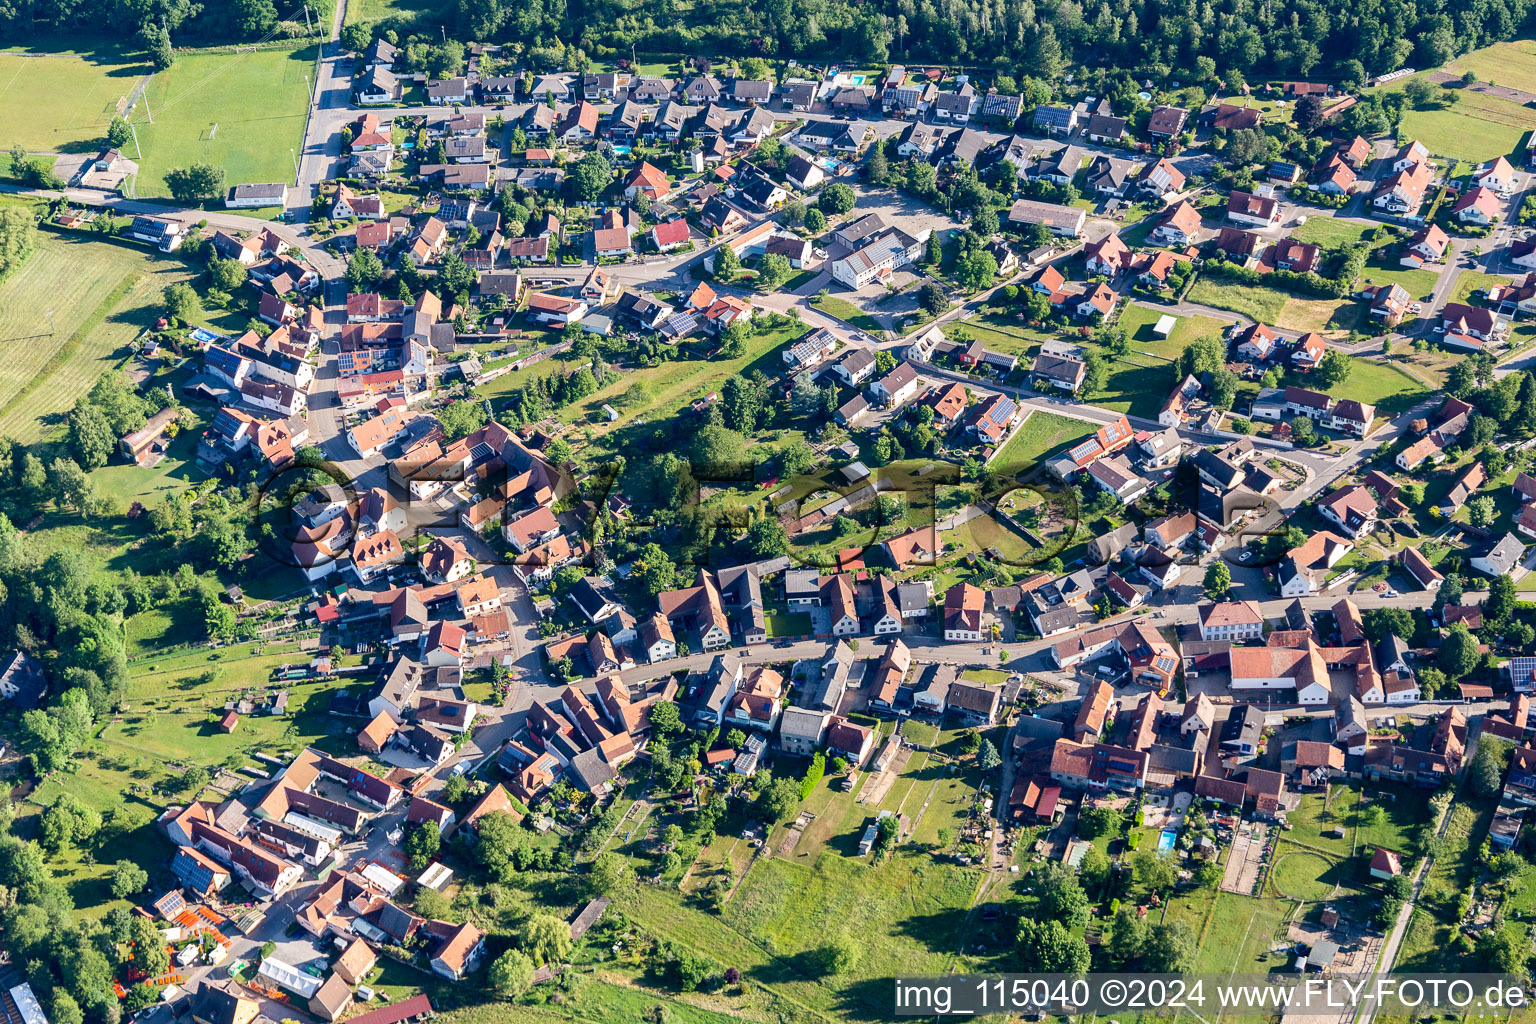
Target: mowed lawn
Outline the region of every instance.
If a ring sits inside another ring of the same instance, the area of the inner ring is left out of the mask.
[[[185,264],[124,246],[40,230],[36,250],[0,283],[0,338],[7,355],[0,363],[0,433],[29,444],[45,435],[84,392],[125,354],[128,343],[158,315],[162,288],[188,278]]]
[[[1095,431],[1094,423],[1041,411],[1032,411],[1006,444],[993,464],[994,472],[1000,476],[1012,476],[1024,473],[1038,462]]]
[[[154,69],[146,63],[128,60],[112,51],[100,55],[28,57],[13,53],[0,53],[0,138],[7,149],[18,142],[35,152],[94,152],[104,140],[106,129],[121,102],[131,93],[138,79]]]
[[[1193,341],[1205,336],[1222,337],[1232,322],[1205,316],[1174,316],[1176,323],[1165,339],[1154,334],[1154,327],[1161,317],[1172,314],[1163,309],[1132,302],[1122,312],[1118,325],[1125,329],[1134,351],[1175,360]]]
[[[1423,385],[1392,365],[1351,357],[1352,369],[1345,381],[1324,390],[1336,399],[1350,398],[1377,406],[1379,414],[1394,414],[1408,409],[1428,395],[1428,391]]]
[[[155,76],[147,92],[154,124],[144,123],[141,110],[135,118],[144,155],[137,183],[137,195],[147,197],[168,195],[163,178],[167,171],[202,161],[224,167],[228,184],[293,180],[293,153],[301,144],[316,52],[315,45],[255,51],[213,50],[179,54],[172,68]]]

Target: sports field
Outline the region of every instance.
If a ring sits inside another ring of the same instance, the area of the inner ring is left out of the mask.
[[[148,90],[149,111],[155,123],[147,123],[142,106],[134,115],[144,155],[137,184],[137,194],[142,197],[166,196],[163,176],[169,169],[207,161],[225,168],[227,184],[293,180],[293,150],[301,145],[316,53],[314,45],[255,51],[212,50],[180,54],[172,68],[155,76]]]
[[[104,140],[106,127],[116,111],[118,102],[129,96],[140,77],[154,70],[148,64],[126,61],[113,52],[101,55],[25,57],[12,53],[0,53],[0,139],[7,150],[18,141],[34,152],[94,152]]]
[[[185,264],[118,245],[41,231],[36,251],[0,284],[0,339],[5,355],[0,361],[0,434],[28,443],[42,438],[98,377],[120,359],[132,338],[158,314],[161,290],[168,284],[188,279]]]

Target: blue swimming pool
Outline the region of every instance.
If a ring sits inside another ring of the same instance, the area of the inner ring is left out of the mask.
[[[1160,833],[1157,849],[1159,853],[1166,853],[1173,849],[1177,836],[1176,831],[1170,830],[1165,830]]]
[[[198,327],[193,329],[189,332],[189,337],[193,340],[200,343],[214,344],[226,340],[225,336],[213,332],[203,328]]]
[[[612,151],[617,155],[626,156],[630,154],[632,148],[628,145],[620,144],[616,144],[611,146]]]

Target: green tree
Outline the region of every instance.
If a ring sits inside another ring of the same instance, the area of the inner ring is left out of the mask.
[[[1450,628],[1437,653],[1437,664],[1452,681],[1459,680],[1473,670],[1479,662],[1478,641],[1470,632],[1464,622],[1457,622]]]
[[[1091,958],[1086,942],[1067,928],[1058,920],[1026,918],[1019,921],[1016,951],[1020,967],[1026,972],[1053,973],[1082,973],[1087,971]]]
[[[1092,807],[1079,813],[1078,826],[1079,834],[1085,838],[1092,839],[1115,834],[1123,827],[1124,819],[1120,812],[1111,807]]]
[[[383,279],[385,270],[383,262],[374,250],[362,246],[354,250],[348,261],[346,277],[350,290],[354,292],[361,292],[369,290],[370,286]]]
[[[1177,880],[1178,868],[1173,857],[1160,854],[1149,846],[1138,851],[1133,860],[1133,869],[1136,879],[1153,892],[1163,893],[1170,889]]]
[[[1529,945],[1523,938],[1519,937],[1506,926],[1502,925],[1486,932],[1477,942],[1473,953],[1484,970],[1494,973],[1521,976],[1525,975],[1529,959]],[[1424,81],[1418,78],[1409,81]]]
[[[202,305],[197,293],[186,283],[177,283],[166,286],[162,292],[163,300],[170,316],[176,320],[185,322],[202,315]]]
[[[210,284],[214,288],[227,293],[233,293],[246,283],[249,271],[237,260],[216,257],[210,260],[208,267]]]
[[[1147,938],[1147,925],[1145,920],[1134,906],[1126,905],[1119,908],[1112,920],[1108,945],[1109,954],[1116,965],[1125,966],[1140,956]]]
[[[773,291],[780,287],[793,274],[793,269],[787,257],[776,253],[767,253],[759,260],[757,284],[765,291]]]
[[[647,591],[653,596],[676,588],[678,581],[678,571],[670,556],[658,545],[651,543],[642,548],[635,560],[636,570]]]
[[[808,233],[815,237],[826,231],[827,227],[827,219],[822,209],[812,207],[807,209],[805,214],[804,225]]]
[[[863,955],[863,946],[855,939],[847,935],[841,936],[824,946],[821,952],[821,959],[823,970],[826,975],[847,975],[858,965]]]
[[[450,402],[438,410],[438,419],[446,436],[452,440],[463,438],[484,426],[488,419],[483,402],[468,399]]]
[[[504,883],[513,876],[515,869],[515,860],[526,844],[526,835],[512,816],[503,811],[493,811],[481,817],[476,826],[476,841],[473,847],[474,858],[490,875],[493,880]]]
[[[1504,623],[1514,611],[1517,605],[1518,597],[1514,582],[1508,574],[1499,574],[1489,585],[1489,596],[1483,605],[1484,617],[1496,625]]]
[[[165,946],[165,942],[154,922],[149,917],[135,917],[130,932],[130,943],[133,948],[133,966],[148,977],[158,977],[166,973],[170,966],[170,958]]]
[[[794,780],[786,778],[774,778],[764,790],[759,794],[755,803],[755,811],[758,818],[770,824],[775,824],[789,819],[800,808],[799,784]]]
[[[931,280],[924,283],[919,290],[918,297],[919,307],[931,315],[936,315],[943,312],[949,308],[950,303],[941,285]]]
[[[1070,929],[1076,930],[1086,924],[1089,916],[1089,900],[1072,870],[1052,861],[1034,872],[1035,889],[1040,911],[1044,916],[1058,921]]]
[[[195,163],[186,168],[172,168],[165,173],[164,178],[168,190],[177,201],[187,205],[197,205],[203,202],[222,199],[225,192],[225,172],[223,166],[207,163]]]
[[[563,962],[569,956],[572,946],[569,924],[562,918],[552,913],[541,911],[532,914],[525,920],[518,932],[518,943],[535,964],[543,965]]]
[[[621,855],[610,851],[600,854],[592,863],[588,876],[588,890],[594,897],[610,895],[617,891],[629,877],[628,861]]]
[[[1415,109],[1423,109],[1433,103],[1438,91],[1428,79],[1416,77],[1411,77],[1405,81],[1403,85],[1402,94],[1407,103]]]
[[[84,1014],[79,1004],[69,992],[61,987],[54,990],[50,999],[48,1019],[51,1024],[84,1024]]]
[[[151,30],[146,48],[151,62],[158,71],[163,71],[168,69],[173,65],[175,57],[168,32],[162,25]]]
[[[433,821],[426,821],[420,823],[407,834],[404,845],[404,852],[413,870],[419,872],[425,870],[441,847],[441,836],[437,823]]]
[[[996,258],[986,249],[977,248],[964,253],[957,259],[954,273],[956,281],[961,287],[971,291],[983,290],[991,287],[997,270]]]
[[[588,151],[568,173],[573,195],[578,201],[587,202],[596,201],[612,180],[612,169],[607,159],[594,149]]]
[[[1191,926],[1180,918],[1152,926],[1149,930],[1143,952],[1143,962],[1147,970],[1156,973],[1184,973],[1192,970],[1198,950],[1198,940]]]
[[[1367,610],[1363,616],[1363,624],[1367,635],[1373,643],[1379,642],[1390,634],[1405,640],[1411,640],[1416,630],[1412,613],[1407,609],[1399,607],[1385,607]]]
[[[1502,788],[1507,751],[1501,743],[1485,737],[1480,742],[1476,753],[1468,766],[1467,780],[1474,793],[1485,798],[1496,795]]]
[[[68,438],[70,451],[76,462],[85,470],[93,470],[106,464],[116,448],[117,436],[102,410],[82,399],[71,411],[68,417]]]
[[[1315,373],[1318,382],[1328,389],[1343,383],[1347,380],[1354,365],[1350,357],[1337,349],[1329,349],[1318,364]]]
[[[18,206],[0,208],[0,274],[3,274],[25,260],[35,246],[37,237],[37,221],[28,209]]]
[[[1001,763],[1001,758],[996,748],[989,739],[981,742],[977,754],[977,767],[984,772],[990,772],[996,769]]]
[[[144,888],[148,881],[148,873],[131,860],[124,859],[118,861],[114,867],[110,885],[113,896],[118,899],[129,899]]]
[[[817,208],[829,216],[845,214],[851,211],[856,204],[856,195],[851,186],[840,182],[827,185],[819,195],[817,201]]]
[[[747,531],[746,540],[748,549],[756,559],[774,558],[784,554],[788,548],[787,534],[777,519],[770,516],[765,516],[754,521]]]
[[[115,149],[120,149],[127,145],[132,138],[132,130],[128,122],[120,115],[115,115],[109,124],[107,131],[107,139],[110,146]]]
[[[1221,559],[1214,559],[1205,574],[1203,584],[1206,595],[1213,601],[1220,601],[1225,599],[1231,587],[1232,581],[1230,570],[1225,561]]]
[[[522,951],[515,949],[507,949],[493,961],[488,970],[487,981],[492,991],[505,998],[515,998],[521,995],[531,987],[535,968],[532,960]]]
[[[683,727],[680,712],[677,704],[671,701],[658,701],[649,708],[647,716],[653,730],[660,736],[665,737],[681,731]]]

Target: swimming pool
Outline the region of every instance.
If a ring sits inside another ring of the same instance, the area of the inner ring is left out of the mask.
[[[613,153],[621,156],[626,156],[630,154],[632,148],[628,145],[620,144],[614,144],[611,147]]]
[[[851,81],[854,86],[859,86],[863,85],[866,79],[866,76],[862,74],[856,74],[851,76]]]
[[[1173,849],[1177,836],[1176,831],[1169,830],[1165,830],[1160,833],[1157,849],[1158,853],[1166,853]]]
[[[189,333],[189,337],[193,340],[200,343],[213,344],[226,340],[225,336],[221,335],[200,327],[192,329]]]

